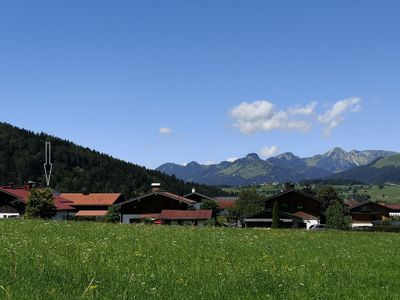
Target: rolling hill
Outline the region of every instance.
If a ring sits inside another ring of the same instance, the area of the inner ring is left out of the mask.
[[[365,166],[361,166],[353,169],[330,176],[329,178],[334,179],[343,179],[356,180],[361,181],[367,184],[374,184],[393,183],[400,184],[400,154],[382,158],[381,158],[370,164]]]
[[[148,192],[152,182],[160,182],[163,189],[180,194],[187,194],[194,187],[201,193],[212,196],[224,194],[220,189],[196,184],[188,183],[171,176],[114,158],[110,156],[43,133],[38,134],[33,132],[15,127],[6,123],[0,123],[0,185],[10,183],[21,184],[29,180],[45,184],[43,164],[45,155],[45,142],[51,142],[52,148],[53,174],[51,178],[51,187],[61,192],[80,192],[84,191],[93,192],[121,192],[127,197],[131,197]]]

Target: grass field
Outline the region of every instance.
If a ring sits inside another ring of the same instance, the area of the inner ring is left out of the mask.
[[[376,201],[384,201],[388,203],[400,203],[400,186],[389,186],[385,185],[383,188],[379,189],[379,187],[375,185],[376,186],[371,186],[363,191],[365,191],[365,192],[371,196],[371,200]]]
[[[400,299],[400,262],[399,258],[400,235],[385,233],[339,232],[333,231],[321,232],[251,229],[219,228],[203,228],[89,223],[1,220],[0,225],[0,299],[7,299],[269,299]]]

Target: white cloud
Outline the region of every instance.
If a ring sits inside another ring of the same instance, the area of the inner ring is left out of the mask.
[[[351,97],[337,102],[329,109],[322,114],[317,116],[318,121],[322,124],[326,125],[324,129],[324,134],[328,137],[331,133],[331,131],[343,122],[345,114],[349,112],[353,112],[353,113],[361,111],[361,99],[357,97]]]
[[[277,110],[271,102],[265,100],[262,100],[251,103],[244,102],[230,110],[230,114],[236,121],[234,126],[238,128],[243,134],[250,134],[259,131],[268,131],[276,129],[281,130],[308,131],[311,127],[311,123],[304,120],[292,119],[290,115],[303,114],[309,111],[313,111],[316,105],[313,103],[303,108],[293,108],[287,111]]]
[[[315,114],[315,109],[317,105],[317,103],[318,102],[314,101],[303,107],[296,106],[288,109],[288,113],[291,115],[303,115],[310,116]]]
[[[215,162],[211,161],[205,161],[207,162],[203,163],[203,165],[207,165],[206,166],[215,164]]]
[[[167,127],[162,127],[159,129],[159,133],[165,135],[171,134],[172,133],[172,129]]]
[[[264,148],[260,150],[259,155],[264,158],[267,158],[276,155],[278,152],[279,154],[279,148],[276,146],[265,146]]]
[[[239,159],[238,157],[231,157],[227,159],[226,160],[226,161],[231,162],[233,162]]]

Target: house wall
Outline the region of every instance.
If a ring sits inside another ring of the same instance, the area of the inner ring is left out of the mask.
[[[351,225],[352,228],[363,227],[371,227],[374,225],[370,222],[353,222]]]
[[[280,211],[289,213],[293,214],[299,211],[302,211],[306,213],[317,217],[321,217],[321,209],[319,201],[311,197],[301,194],[294,192],[288,192],[290,193],[283,194],[274,198],[271,198],[265,202],[265,210],[272,210],[275,202],[277,201]]]
[[[68,216],[68,213],[65,211],[58,211],[55,216],[54,215],[52,219],[55,220],[66,220]]]
[[[18,213],[0,213],[0,219],[12,218],[16,218],[20,217],[20,214]]]
[[[121,205],[121,215],[140,214],[161,213],[161,211],[165,209],[176,210],[187,210],[189,204],[182,202],[178,201],[164,196],[160,194],[152,194],[147,197]]]

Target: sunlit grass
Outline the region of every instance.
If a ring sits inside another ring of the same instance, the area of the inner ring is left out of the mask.
[[[323,299],[398,299],[400,295],[400,235],[387,233],[342,232],[314,232],[281,230],[205,228],[131,225],[92,223],[25,221],[14,221],[6,220],[0,222],[0,298],[21,299],[66,299],[89,298],[112,299],[266,299],[270,298],[287,299],[302,299],[306,298]]]

